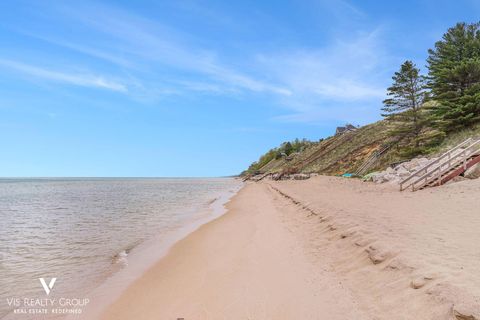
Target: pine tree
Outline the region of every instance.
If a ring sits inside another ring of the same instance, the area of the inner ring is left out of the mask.
[[[293,148],[291,142],[285,142],[283,146],[284,152],[286,155],[290,155],[293,151]]]
[[[425,85],[425,77],[421,75],[419,70],[412,61],[405,61],[401,66],[399,71],[394,73],[392,86],[387,89],[389,98],[383,101],[384,104],[382,116],[391,123],[390,135],[400,138],[409,146],[405,151],[410,154],[416,154],[421,152],[422,140],[422,132],[426,125],[426,119],[424,110],[422,108],[426,96]]]
[[[469,126],[480,121],[480,23],[471,24],[459,23],[444,34],[441,41],[436,42],[434,49],[430,49],[427,61],[429,70],[429,79],[428,84],[431,89],[432,97],[436,102],[432,110],[433,118],[438,127],[444,131],[449,132]]]

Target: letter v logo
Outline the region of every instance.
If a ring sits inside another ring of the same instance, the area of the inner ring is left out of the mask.
[[[44,278],[39,278],[40,281],[47,295],[49,295],[49,294],[55,283],[56,279],[57,278],[52,278],[49,283],[48,286]]]

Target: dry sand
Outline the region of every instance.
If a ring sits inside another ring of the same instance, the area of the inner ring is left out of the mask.
[[[331,177],[318,177],[305,181],[264,182],[247,184],[228,204],[228,213],[205,225],[175,245],[167,255],[128,288],[102,315],[103,319],[296,319],[480,319],[480,180],[463,182],[416,192],[399,192],[391,188],[358,181]]]

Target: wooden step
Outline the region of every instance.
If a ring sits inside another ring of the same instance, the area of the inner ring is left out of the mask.
[[[469,161],[467,161],[464,168],[463,164],[449,174],[444,176],[441,181],[441,185],[449,181],[455,177],[461,174],[473,166],[478,163],[480,163],[480,155],[476,155],[476,156],[471,157],[470,156]]]
[[[466,171],[463,167],[464,163],[462,162],[452,167],[448,170],[444,172],[441,176],[434,179],[417,189],[421,190],[427,187],[432,187],[439,184],[439,180],[441,180],[440,185],[441,185],[452,179],[457,176],[461,175],[462,173]],[[479,161],[472,164],[469,163],[474,159],[478,157],[480,159],[480,154],[474,154],[467,158],[467,169],[474,165],[475,164],[480,162],[480,160]]]
[[[427,164],[423,167],[418,169],[412,174],[400,183],[400,190],[404,190],[411,186],[413,191],[426,188],[427,187],[443,184],[466,171],[467,169],[480,162],[480,139],[474,140],[470,138],[446,152],[438,158]]]

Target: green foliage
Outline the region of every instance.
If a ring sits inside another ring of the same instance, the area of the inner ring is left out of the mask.
[[[480,139],[480,123],[470,127],[454,132],[450,133],[449,135],[444,137],[443,141],[436,146],[430,149],[429,153],[437,155],[443,154],[447,150],[463,142],[469,138]]]
[[[411,158],[421,153],[425,154],[439,152],[446,148],[445,144],[452,145],[472,133],[479,134],[480,118],[480,23],[457,23],[454,27],[450,28],[428,53],[428,77],[421,76],[419,69],[410,61],[404,62],[392,78],[394,83],[388,88],[388,98],[383,102],[382,115],[386,120],[360,128],[346,140],[335,136],[324,141],[312,142],[305,140],[297,140],[283,143],[278,147],[270,150],[250,166],[246,173],[253,173],[263,170],[284,170],[290,168],[301,171],[330,173],[335,172],[344,172],[358,167],[370,153],[372,146],[387,143],[395,146],[384,155],[378,164],[378,169],[389,163]],[[302,153],[294,158],[288,156],[297,152]]]
[[[293,153],[299,152],[303,151],[305,147],[306,147],[313,143],[305,139],[300,140],[298,138],[293,141],[289,142],[285,142],[280,145],[280,147],[273,149],[276,153],[275,158],[279,159],[283,157],[291,155]]]
[[[436,42],[434,49],[430,49],[427,61],[429,70],[429,87],[431,88],[432,98],[437,102],[432,109],[432,122],[440,129],[448,133],[470,126],[480,121],[480,23],[471,24],[459,23],[444,33],[442,40]]]
[[[305,139],[300,140],[298,138],[293,141],[285,142],[278,147],[270,150],[259,158],[259,160],[251,164],[247,171],[249,173],[254,173],[259,170],[271,161],[275,159],[280,159],[284,157],[288,156],[294,153],[302,151],[314,143],[310,141]]]
[[[411,156],[421,153],[429,141],[424,133],[428,123],[427,120],[426,110],[422,107],[426,97],[425,82],[425,77],[420,74],[420,70],[410,61],[405,61],[401,66],[399,71],[394,73],[393,80],[393,84],[387,89],[389,98],[383,101],[384,104],[382,117],[383,115],[390,125],[389,134],[391,136],[402,138],[404,152]]]

